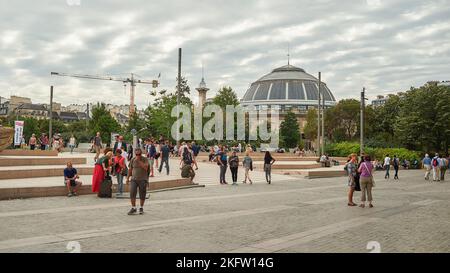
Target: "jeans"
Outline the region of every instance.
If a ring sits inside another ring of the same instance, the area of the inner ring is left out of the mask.
[[[162,170],[162,167],[165,162],[166,164],[167,175],[169,175],[169,158],[166,158],[162,157],[161,160],[161,165],[159,167],[159,172],[163,171]]]
[[[389,178],[390,176],[390,172],[389,174],[390,170],[390,165],[387,165],[385,166],[386,170],[385,178]]]
[[[238,167],[230,167],[230,170],[232,174],[232,179],[233,183],[236,183],[238,178]]]
[[[124,176],[119,173],[117,174],[116,174],[118,185],[118,193],[123,194],[123,185],[124,187],[123,182]]]
[[[394,179],[398,179],[398,175],[399,167],[398,166],[394,166],[395,174]]]
[[[271,169],[272,165],[270,164],[264,164],[265,175],[266,177],[266,181],[269,182],[271,181]]]
[[[73,145],[69,144],[69,146],[71,153],[72,154],[75,147],[75,145]]]
[[[161,172],[163,167],[164,162],[165,164],[166,169],[167,171],[167,175],[169,175],[169,158],[161,158],[161,163],[159,168],[159,172]]]
[[[226,181],[225,177],[227,169],[227,165],[220,165],[220,183],[226,183]]]

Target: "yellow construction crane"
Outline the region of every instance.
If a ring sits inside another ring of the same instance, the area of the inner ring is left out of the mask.
[[[51,75],[57,76],[68,77],[87,79],[97,80],[116,81],[126,83],[124,84],[130,83],[130,108],[129,113],[130,111],[130,118],[135,111],[134,103],[135,97],[135,88],[136,84],[149,84],[153,86],[153,88],[157,88],[160,84],[158,80],[151,80],[151,81],[135,79],[135,75],[132,73],[130,78],[120,78],[108,76],[96,76],[92,75],[72,74],[53,72],[51,72]]]

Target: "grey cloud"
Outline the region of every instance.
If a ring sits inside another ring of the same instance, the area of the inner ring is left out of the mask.
[[[193,90],[201,78],[201,62],[205,64],[206,80],[211,89],[210,97],[223,85],[231,85],[241,97],[251,83],[278,66],[286,64],[288,43],[291,48],[291,63],[304,68],[313,75],[322,70],[326,82],[337,98],[357,97],[362,86],[368,87],[370,96],[408,89],[411,85],[418,86],[429,80],[449,80],[450,42],[450,0],[423,1],[412,0],[294,1],[204,1],[138,1],[93,1],[81,0],[81,7],[69,7],[65,0],[27,1],[13,1],[0,0],[0,37],[7,31],[15,31],[17,35],[13,45],[3,45],[0,38],[0,94],[7,97],[11,90],[19,94],[33,97],[37,101],[48,101],[48,85],[54,84],[59,92],[57,99],[66,104],[74,102],[83,103],[101,100],[116,103],[128,103],[129,99],[121,83],[55,78],[50,77],[50,71],[75,73],[124,75],[132,72],[151,80],[162,72],[161,88],[172,90],[176,84],[177,48],[183,47],[183,71]],[[137,86],[137,103],[141,108],[149,102],[149,86]]]

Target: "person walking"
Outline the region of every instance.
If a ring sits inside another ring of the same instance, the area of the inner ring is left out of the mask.
[[[438,153],[436,153],[434,158],[432,160],[433,179],[433,181],[440,181],[441,176],[440,173],[440,158]]]
[[[73,151],[76,146],[76,139],[73,134],[72,135],[69,140],[69,143],[70,153],[73,154]]]
[[[115,177],[116,175],[118,186],[118,191],[117,195],[122,197],[123,193],[123,181],[125,176],[126,178],[127,174],[127,169],[125,161],[125,159],[122,155],[122,149],[117,149],[116,152],[115,156],[113,160],[114,172]]]
[[[429,180],[429,177],[432,169],[431,162],[432,164],[432,160],[429,156],[429,154],[426,154],[422,161],[423,167],[426,169],[424,179],[427,180]]]
[[[31,138],[29,140],[29,145],[31,150],[35,150],[37,142],[37,137],[36,139],[35,134],[32,134]]]
[[[239,158],[236,151],[233,151],[231,156],[229,157],[228,161],[230,168],[230,169],[232,176],[233,185],[237,186],[238,172],[239,162]]]
[[[155,146],[155,165],[154,165],[157,170],[159,166],[159,159],[161,155],[161,147],[162,143],[159,142],[154,140]]]
[[[441,156],[440,161],[439,168],[440,166],[440,179],[441,181],[445,181],[445,174],[447,170],[448,166],[448,164],[447,159],[443,156]]]
[[[94,150],[95,150],[96,154],[95,158],[94,156],[94,161],[97,161],[99,158],[102,147],[102,140],[100,136],[100,132],[97,132],[95,137],[93,138],[93,142],[92,142]]]
[[[123,136],[120,136],[120,135],[116,137],[116,142],[115,142],[113,150],[116,151],[119,149],[123,149],[122,148],[126,150],[127,146],[126,142],[124,140]]]
[[[394,154],[393,163],[394,169],[395,171],[394,180],[399,180],[398,174],[400,163],[400,159],[395,155]]]
[[[353,196],[356,189],[356,185],[357,167],[357,156],[356,154],[352,154],[349,156],[350,158],[345,167],[348,177],[348,184],[349,188],[348,197],[348,206],[356,206],[358,205],[353,202]]]
[[[154,144],[152,140],[151,139],[146,141],[148,143],[147,148],[147,155],[149,163],[150,173],[150,177],[154,177],[154,162],[156,154],[156,149]]]
[[[360,183],[362,194],[360,207],[363,208],[365,207],[366,199],[366,195],[369,202],[369,207],[373,209],[373,205],[372,203],[373,199],[372,194],[372,189],[374,185],[373,175],[372,174],[374,169],[369,156],[365,156],[364,161],[360,166],[358,171],[360,172]]]
[[[228,161],[227,158],[227,152],[226,152],[224,147],[222,147],[217,156],[217,164],[219,165],[220,169],[220,175],[219,180],[220,178],[220,184],[224,185],[228,184],[226,181],[226,173]]]
[[[195,170],[198,170],[197,157],[199,154],[201,149],[200,145],[198,145],[194,142],[192,142],[192,146],[193,158],[194,164],[196,168]]]
[[[383,166],[386,171],[385,178],[385,179],[389,179],[390,178],[390,174],[391,158],[389,157],[389,153],[388,155],[385,156],[387,157],[385,157]]]
[[[246,184],[248,179],[251,185],[252,184],[253,184],[252,180],[251,180],[249,172],[252,171],[253,171],[253,161],[251,157],[249,152],[246,152],[243,161],[243,166],[245,170],[245,175],[243,183]]]
[[[169,175],[169,160],[170,152],[169,141],[166,140],[164,146],[162,146],[161,151],[161,165],[160,165],[158,170],[160,174],[162,171],[164,163],[167,171],[167,175]]]
[[[128,215],[134,215],[137,213],[136,202],[137,192],[139,188],[140,205],[139,212],[140,215],[144,214],[144,206],[147,192],[148,176],[149,163],[148,159],[142,156],[142,150],[139,148],[135,148],[135,156],[130,162],[128,174],[126,182],[127,185],[130,185],[130,193],[131,205],[132,207],[128,213]],[[131,178],[131,184],[129,183]]]
[[[110,160],[112,159],[113,153],[110,149],[106,149],[105,152],[104,156],[98,159],[95,164],[94,171],[92,179],[92,192],[95,193],[99,193],[100,191],[100,186],[103,181],[105,177],[109,175],[111,171],[111,164]]]
[[[272,166],[276,160],[272,157],[269,151],[267,151],[265,152],[264,163],[264,169],[265,173],[266,181],[268,184],[271,184],[271,170]]]

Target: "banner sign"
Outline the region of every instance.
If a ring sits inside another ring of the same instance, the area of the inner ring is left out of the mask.
[[[23,135],[24,121],[15,121],[15,127],[14,144],[16,146],[20,146],[21,144]]]

